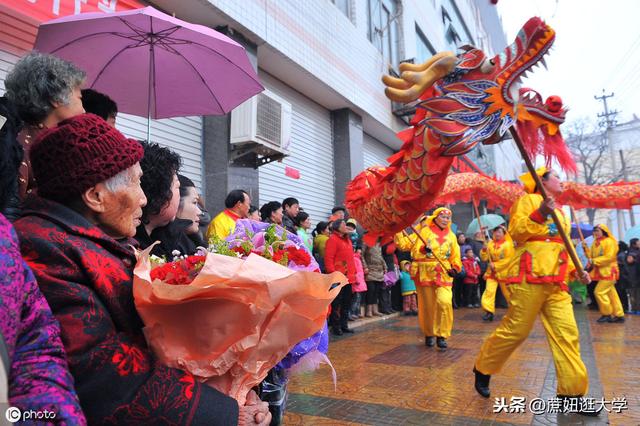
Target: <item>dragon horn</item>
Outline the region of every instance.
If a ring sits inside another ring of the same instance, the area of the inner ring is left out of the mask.
[[[443,57],[450,56],[456,56],[453,52],[446,51],[444,52],[440,52],[436,54],[422,64],[402,63],[399,64],[399,69],[401,73],[405,71],[411,71],[418,72],[427,70],[430,66],[438,60]]]
[[[388,75],[384,75],[382,78],[383,83],[388,87],[405,90],[411,87],[412,83],[407,81],[403,79],[392,77]]]
[[[415,75],[413,73],[409,76],[414,84],[407,89],[401,89],[393,87],[386,87],[385,92],[386,96],[391,100],[397,102],[407,103],[417,99],[420,95],[436,81],[440,79],[452,71],[455,66],[457,59],[455,56],[443,56],[430,66],[427,70]],[[402,73],[404,78],[406,73]]]

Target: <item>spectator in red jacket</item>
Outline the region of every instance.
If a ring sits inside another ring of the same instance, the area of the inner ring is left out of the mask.
[[[464,303],[470,308],[475,307],[475,308],[479,307],[478,284],[481,273],[481,269],[472,248],[466,248],[465,255],[462,261],[464,270],[466,275],[463,280],[464,286]]]
[[[345,285],[332,303],[332,310],[330,318],[330,323],[333,333],[340,336],[344,333],[353,333],[353,330],[348,328],[348,317],[351,304],[352,294],[352,288],[351,283],[356,283],[356,268],[354,258],[354,251],[348,230],[344,219],[337,219],[331,223],[332,233],[326,244],[325,255],[325,267],[327,274],[336,271],[341,272],[347,277],[349,284]]]

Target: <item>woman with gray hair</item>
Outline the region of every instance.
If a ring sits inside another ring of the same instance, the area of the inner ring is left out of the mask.
[[[30,160],[30,149],[37,136],[45,129],[54,127],[62,120],[84,113],[81,97],[81,87],[84,83],[86,73],[71,63],[51,55],[35,52],[31,52],[19,60],[7,76],[5,82],[6,96],[15,106],[21,119],[26,125],[17,137],[24,149],[24,155],[19,174],[19,193],[21,200],[37,186],[31,169]]]

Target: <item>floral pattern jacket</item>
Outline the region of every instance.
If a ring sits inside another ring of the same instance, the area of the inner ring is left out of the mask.
[[[66,357],[60,337],[59,326],[39,289],[32,273],[21,257],[15,231],[5,217],[0,214],[0,331],[6,343],[10,366],[8,373],[9,385],[9,403],[23,411],[47,411],[55,413],[55,419],[50,419],[52,423],[71,425],[85,425],[86,421],[74,389],[73,379],[68,369]]]
[[[60,324],[62,338],[82,408],[90,424],[196,424],[221,425],[236,424],[238,419],[238,406],[235,400],[195,380],[193,376],[182,371],[166,367],[152,354],[145,341],[142,322],[135,309],[132,290],[132,268],[136,260],[129,243],[134,240],[116,241],[75,211],[55,202],[32,196],[25,204],[22,218],[14,223],[20,239],[22,255],[36,275],[41,290]]]

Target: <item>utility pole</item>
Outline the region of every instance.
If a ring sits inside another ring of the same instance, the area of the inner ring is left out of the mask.
[[[596,116],[604,119],[605,131],[604,135],[609,149],[611,164],[611,172],[613,176],[616,171],[615,151],[611,135],[611,129],[616,125],[614,118],[618,111],[609,111],[607,103],[607,99],[614,96],[613,92],[609,95],[605,94],[604,88],[602,91],[602,96],[594,96],[595,99],[603,102],[604,108],[604,113]],[[624,217],[623,213],[620,209],[616,209],[618,234],[620,239],[624,234]]]

